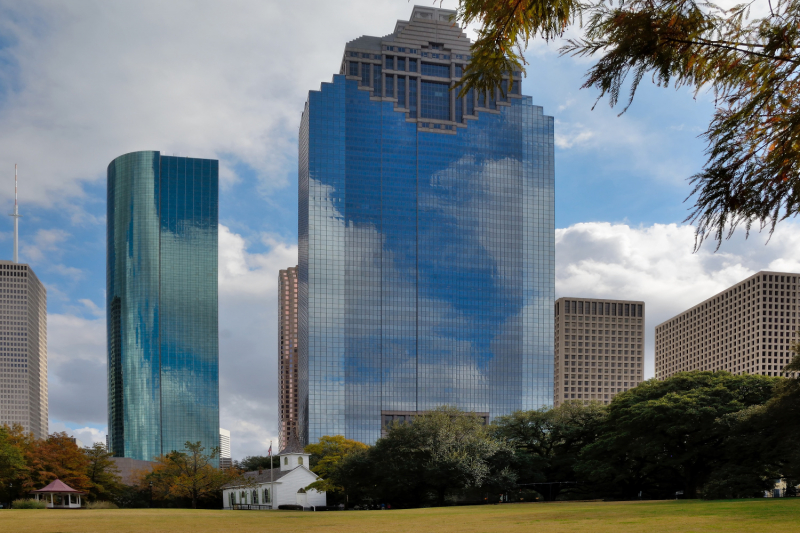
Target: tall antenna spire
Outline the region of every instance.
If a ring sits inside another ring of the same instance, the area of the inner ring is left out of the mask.
[[[17,168],[17,164],[15,164],[15,194],[14,213],[8,216],[14,217],[14,238],[13,261],[14,263],[18,263],[18,220],[21,216],[18,212],[18,204],[17,191],[18,187]]]

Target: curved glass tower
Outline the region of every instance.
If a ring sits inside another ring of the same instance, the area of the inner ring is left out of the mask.
[[[299,165],[299,373],[300,425],[305,442],[315,442],[323,435],[341,435],[371,444],[380,436],[384,425],[448,403],[490,418],[517,410],[538,408],[552,403],[554,270],[554,121],[522,94],[517,80],[508,92],[460,97],[453,88],[470,59],[470,43],[463,31],[451,22],[452,11],[416,6],[409,21],[398,21],[394,33],[384,37],[363,36],[347,44],[339,74],[308,97],[300,128]]]
[[[148,460],[174,450],[184,450],[184,443],[201,441],[207,449],[219,446],[218,333],[218,160],[162,156],[158,151],[141,151],[120,156],[109,164],[107,174],[107,303],[109,438],[114,456]]]

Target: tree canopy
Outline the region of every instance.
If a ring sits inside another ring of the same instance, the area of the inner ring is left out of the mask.
[[[67,434],[63,432],[50,434],[46,439],[36,439],[19,424],[15,424],[11,427],[0,425],[0,501],[10,501],[15,499],[28,497],[31,490],[42,488],[57,478],[72,487],[88,493],[87,500],[114,500],[122,487],[117,468],[103,445],[98,443],[83,449]]]
[[[394,506],[409,507],[453,501],[471,502],[501,493],[513,500],[523,499],[672,498],[680,491],[687,498],[733,498],[762,496],[778,478],[800,481],[800,453],[795,445],[800,434],[800,381],[794,377],[788,379],[758,375],[697,371],[682,373],[660,381],[653,379],[614,397],[607,406],[597,402],[569,401],[555,408],[516,412],[496,418],[488,427],[473,414],[445,406],[416,417],[411,423],[390,425],[385,436],[368,448],[357,447],[337,462],[330,479],[345,490],[350,503],[390,503]],[[345,439],[328,437],[307,451],[337,457]],[[793,376],[800,372],[800,354],[786,370]]]
[[[153,494],[155,498],[163,500],[174,498],[184,498],[190,501],[192,508],[197,508],[200,501],[204,499],[215,499],[221,496],[221,487],[239,477],[239,472],[235,470],[225,471],[214,466],[213,462],[217,455],[218,449],[214,448],[207,452],[200,442],[185,442],[184,452],[174,451],[164,456],[158,457],[152,472],[146,473],[139,482],[142,488],[152,483]]]
[[[95,443],[90,447],[83,448],[83,451],[87,459],[87,476],[91,484],[89,490],[90,500],[111,500],[121,489],[121,482],[118,469],[115,462],[112,460],[113,454],[107,450],[105,446],[101,443]]]
[[[340,436],[324,436],[316,443],[307,445],[304,450],[310,454],[310,469],[321,477],[306,488],[328,493],[329,497],[345,491],[340,474],[340,466],[345,458],[354,453],[360,453],[370,449],[366,444]]]
[[[721,469],[740,465],[740,459],[731,459],[725,452],[735,433],[725,418],[766,403],[772,395],[779,379],[756,375],[732,375],[725,372],[692,372],[677,375],[663,381],[650,380],[618,396],[608,405],[606,417],[595,442],[588,445],[581,453],[581,462],[575,469],[589,480],[608,485],[615,485],[621,496],[630,498],[645,490],[667,498],[681,489],[687,498],[695,498],[704,485]]]
[[[10,436],[10,429],[6,426],[0,426],[0,501],[12,501],[16,495],[16,491],[14,486],[15,482],[23,476],[27,468],[24,455],[18,446],[15,445]]]
[[[646,74],[658,85],[713,90],[717,107],[705,136],[707,160],[702,171],[689,178],[694,186],[690,196],[695,203],[687,220],[696,224],[697,246],[710,237],[719,243],[741,226],[748,234],[753,226],[774,231],[777,222],[797,215],[800,208],[800,114],[798,72],[800,65],[800,0],[778,0],[766,3],[764,17],[750,17],[753,1],[727,9],[702,0],[460,0],[456,19],[464,24],[478,23],[478,38],[473,46],[472,59],[462,78],[461,91],[504,89],[504,75],[525,70],[524,50],[530,40],[538,37],[550,41],[562,37],[568,28],[578,26],[583,36],[565,41],[561,53],[597,58],[589,69],[583,87],[599,90],[598,100],[607,96],[611,106],[616,106],[622,97],[626,111]]]
[[[582,450],[597,439],[606,415],[606,410],[600,403],[566,402],[558,407],[527,411],[519,411],[497,418],[492,425],[493,434],[515,450],[514,464],[519,476],[518,483],[523,486],[536,483],[543,499],[556,499],[564,489],[576,489],[574,484],[578,478],[574,469]]]
[[[256,471],[264,469],[268,469],[279,466],[278,458],[274,456],[248,456],[236,463],[237,467],[245,472]]]
[[[503,442],[493,437],[489,429],[479,417],[450,406],[442,406],[431,411],[417,415],[411,423],[395,423],[388,427],[387,434],[367,450],[349,454],[339,467],[339,478],[345,490],[356,497],[369,498],[399,506],[417,506],[427,503],[443,504],[448,495],[488,485],[506,485],[514,475],[507,463],[494,465],[492,459],[504,452],[511,452]]]

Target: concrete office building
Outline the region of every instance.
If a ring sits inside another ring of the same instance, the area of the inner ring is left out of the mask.
[[[552,308],[554,297],[554,121],[521,92],[518,74],[509,90],[461,96],[453,89],[471,58],[470,40],[451,18],[454,12],[430,6],[414,6],[410,19],[397,21],[393,32],[384,36],[362,36],[346,44],[338,75],[309,94],[299,131],[299,408],[301,443],[315,442],[323,435],[340,435],[370,444],[380,437],[383,424],[398,417],[409,417],[445,404],[495,417],[519,410],[533,409],[552,404]]]
[[[606,404],[617,394],[640,384],[643,378],[643,356],[645,316],[645,303],[637,301],[564,297],[555,301],[554,390],[553,398],[554,406],[558,406],[567,401],[599,401]]]
[[[37,439],[46,438],[48,434],[47,332],[47,312],[46,289],[29,265],[8,261],[0,261],[0,425],[21,424],[26,432],[32,432]]]
[[[222,428],[219,431],[220,436],[219,453],[219,464],[220,468],[228,468],[232,467],[231,444],[231,435],[230,431]]]
[[[762,271],[721,292],[657,326],[655,332],[655,378],[664,379],[681,372],[700,370],[722,370],[737,374],[745,373],[778,376],[783,367],[793,359],[789,348],[796,339],[797,321],[797,287],[800,274],[794,273]]]
[[[186,442],[200,442],[207,449],[219,447],[218,255],[218,160],[163,156],[157,151],[141,151],[119,156],[109,164],[107,174],[107,320],[109,440],[114,456],[146,460],[175,451],[183,451]]]
[[[298,399],[298,301],[297,266],[279,271],[279,344],[278,348],[279,360],[279,449],[283,450],[288,446],[292,438],[297,438],[299,400]]]

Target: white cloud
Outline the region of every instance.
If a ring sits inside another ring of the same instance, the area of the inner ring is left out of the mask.
[[[106,426],[98,428],[88,426],[75,428],[69,426],[63,422],[59,421],[49,423],[49,433],[65,432],[70,436],[75,437],[79,447],[88,447],[97,442],[104,444],[107,432]]]
[[[595,133],[579,123],[565,124],[557,120],[555,129],[554,142],[557,147],[563,149],[569,149],[576,145],[582,145],[587,143],[595,137]]]
[[[21,256],[26,260],[32,262],[41,262],[61,255],[61,246],[71,235],[62,229],[39,229],[33,237],[32,242],[22,242]]]
[[[104,316],[88,319],[72,314],[48,314],[48,358],[49,412],[51,420],[68,421],[75,424],[105,424],[107,419],[106,348],[106,325]]]
[[[80,299],[79,302],[86,308],[88,312],[97,317],[105,317],[105,310],[96,305],[95,303],[88,299]]]
[[[71,267],[61,264],[56,264],[51,267],[52,271],[56,272],[61,275],[74,281],[79,280],[84,277],[85,273],[84,271],[80,269],[75,267]]]
[[[753,274],[761,270],[800,272],[800,223],[784,222],[765,246],[768,235],[758,234],[746,239],[741,231],[729,241],[724,242],[719,251],[714,252],[714,243],[706,243],[697,253],[693,253],[694,227],[674,224],[639,227],[605,223],[580,223],[556,231],[556,298],[565,296],[643,300],[646,305],[646,374],[652,376],[654,369],[653,362],[654,330],[656,325]]]
[[[363,34],[383,35],[392,32],[396,19],[409,17],[411,5],[393,0],[324,1],[236,0],[221,2],[187,0],[122,2],[53,2],[48,1],[0,2],[0,34],[7,45],[0,50],[0,169],[20,164],[21,201],[70,207],[73,223],[100,223],[98,219],[75,209],[75,200],[87,200],[84,184],[103,181],[109,161],[127,152],[153,149],[172,154],[220,159],[223,184],[237,180],[236,167],[243,164],[257,170],[263,192],[289,185],[288,177],[295,168],[297,128],[308,90],[316,88],[338,71],[345,43]],[[0,197],[10,197],[11,188],[2,188]],[[446,0],[443,7],[454,6],[455,0]]]
[[[219,242],[220,339],[220,378],[221,426],[231,431],[232,456],[240,458],[248,455],[265,454],[271,438],[277,444],[278,385],[277,374],[277,341],[278,271],[297,264],[297,246],[287,244],[270,236],[263,236],[261,242],[269,248],[263,253],[248,252],[248,242],[242,237],[221,224]]]

